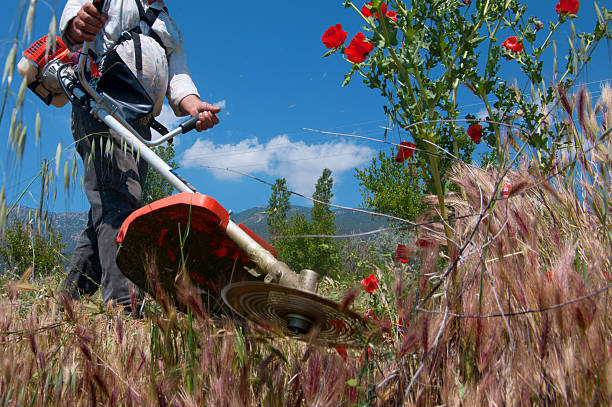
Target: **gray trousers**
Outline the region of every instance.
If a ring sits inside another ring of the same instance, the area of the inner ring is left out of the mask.
[[[90,205],[87,228],[81,233],[67,269],[67,277],[61,286],[70,292],[74,298],[78,298],[83,294],[92,295],[100,286],[104,303],[111,301],[117,304],[129,305],[132,284],[120,271],[115,260],[117,250],[116,237],[123,222],[130,213],[142,206],[141,196],[147,173],[147,163],[143,160],[137,160],[128,147],[125,153],[119,135],[89,115],[89,114],[74,105],[72,115],[72,131],[76,144],[76,148],[84,163],[84,189]],[[148,126],[136,124],[132,126],[145,138],[150,140],[151,134]],[[112,141],[112,154],[107,146]]]

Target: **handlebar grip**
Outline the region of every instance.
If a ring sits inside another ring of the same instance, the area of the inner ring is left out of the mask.
[[[196,115],[191,117],[179,125],[179,126],[182,130],[182,134],[184,134],[196,128],[196,124],[199,119],[199,115]]]
[[[101,12],[102,14],[104,8],[105,0],[93,0],[93,3],[96,8],[100,14]]]

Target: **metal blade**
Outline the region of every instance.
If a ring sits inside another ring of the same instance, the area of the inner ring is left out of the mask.
[[[255,323],[278,334],[302,341],[320,343],[332,346],[360,346],[365,342],[367,327],[365,320],[353,311],[342,308],[340,304],[312,293],[272,283],[256,282],[239,282],[224,287],[222,291],[222,297],[225,302],[232,310],[246,319]]]

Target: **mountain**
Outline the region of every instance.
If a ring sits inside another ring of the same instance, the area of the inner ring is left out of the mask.
[[[87,212],[65,212],[63,213],[49,213],[49,218],[54,228],[58,231],[62,233],[62,239],[66,246],[64,252],[67,257],[74,251],[80,234],[86,226],[87,222]],[[343,210],[334,210],[336,217],[337,234],[351,234],[365,232],[385,227],[389,224],[384,218],[373,218],[367,214],[341,209]],[[265,211],[265,207],[256,207],[235,214],[231,214],[231,219],[235,222],[244,224],[255,233],[267,241],[270,238]],[[290,209],[289,216],[300,213],[309,218],[311,208],[302,206],[294,206]],[[29,209],[22,210],[21,216],[25,216],[25,212],[30,210],[33,216],[33,210]]]
[[[365,232],[382,228],[388,226],[388,221],[384,218],[378,217],[374,218],[368,214],[343,209],[333,210],[335,214],[335,222],[337,229],[337,234],[352,234]],[[237,223],[242,223],[265,240],[270,238],[267,222],[267,216],[265,213],[265,207],[255,207],[231,216],[232,220]],[[309,220],[311,208],[302,206],[292,206],[289,212],[290,217],[297,213],[301,213]]]

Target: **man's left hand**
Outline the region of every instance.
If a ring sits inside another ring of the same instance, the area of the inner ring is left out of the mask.
[[[213,127],[220,122],[217,116],[221,109],[208,103],[204,102],[196,95],[189,95],[180,102],[180,109],[191,116],[199,115],[199,119],[196,124],[196,128],[198,132],[204,131]]]

